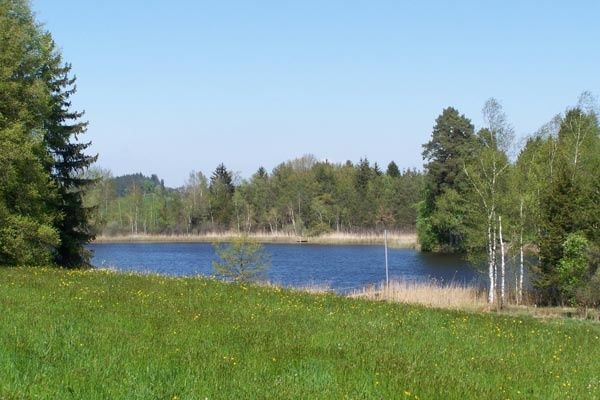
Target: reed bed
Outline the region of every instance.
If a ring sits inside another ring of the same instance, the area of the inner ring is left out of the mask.
[[[279,233],[252,233],[248,234],[249,237],[261,243],[296,243],[319,244],[368,244],[375,245],[384,243],[384,234],[379,232],[375,233],[353,233],[337,232],[329,233],[318,236],[301,236],[290,233],[281,232]],[[159,235],[147,234],[125,235],[110,236],[100,235],[95,239],[95,243],[136,243],[189,242],[207,243],[218,242],[227,242],[241,235],[237,232],[211,232],[203,234]],[[417,243],[417,238],[415,233],[392,232],[388,234],[388,246],[398,248],[415,248]]]
[[[402,281],[391,281],[388,286],[384,283],[377,285],[371,285],[353,292],[348,296],[352,297],[423,305],[428,307],[461,310],[482,311],[489,308],[486,300],[487,296],[485,292],[474,287],[456,283],[442,284],[434,281],[426,282]]]
[[[379,232],[367,233],[355,233],[333,232],[314,237],[309,238],[309,242],[315,242],[325,244],[331,243],[332,244],[344,243],[353,244],[384,244],[384,234]],[[417,243],[417,237],[416,233],[392,232],[387,235],[388,244],[390,247],[405,248],[415,248]]]

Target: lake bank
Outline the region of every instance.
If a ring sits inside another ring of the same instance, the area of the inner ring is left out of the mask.
[[[384,237],[383,233],[367,233],[363,234],[345,233],[331,233],[318,236],[302,236],[283,234],[278,234],[260,233],[262,234],[251,233],[248,236],[261,243],[304,244],[337,245],[384,245]],[[97,237],[93,243],[201,243],[228,242],[240,235],[236,232],[228,232],[224,233],[210,233],[199,235],[153,235],[147,234],[125,235],[108,236],[102,235]],[[417,248],[417,237],[416,233],[394,233],[388,233],[388,246],[395,248],[400,248],[413,249]]]
[[[541,321],[532,318],[432,309],[417,306],[346,298],[331,294],[309,294],[280,288],[241,284],[226,284],[212,279],[116,273],[104,270],[70,270],[46,268],[1,268],[0,273],[0,368],[5,384],[0,386],[0,398],[91,398],[132,399],[163,398],[173,399],[236,398],[342,398],[553,399],[564,398],[591,399],[600,397],[600,324],[561,319]]]

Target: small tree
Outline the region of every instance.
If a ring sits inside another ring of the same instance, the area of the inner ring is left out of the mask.
[[[241,282],[255,281],[265,277],[266,272],[270,265],[270,257],[265,251],[263,246],[259,243],[245,235],[234,239],[231,243],[225,244],[214,244],[215,251],[221,260],[213,262],[213,267],[217,275],[230,280]]]
[[[585,286],[588,269],[588,249],[589,245],[588,240],[581,234],[577,233],[573,233],[568,235],[563,244],[563,257],[560,261],[557,269],[558,277],[559,289],[563,297],[563,301],[575,306],[576,300],[575,295],[578,290]]]

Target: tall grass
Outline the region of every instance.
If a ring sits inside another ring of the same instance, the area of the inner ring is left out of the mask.
[[[581,309],[563,306],[557,307],[538,307],[532,297],[525,292],[524,301],[518,305],[510,295],[504,308],[500,309],[498,304],[490,305],[487,301],[487,292],[476,287],[457,283],[441,284],[435,281],[391,281],[388,285],[381,283],[377,285],[371,285],[355,290],[348,294],[348,297],[372,300],[395,302],[421,305],[426,307],[477,312],[491,311],[516,316],[533,316],[537,318],[574,318],[600,321],[600,311],[593,309]]]
[[[331,294],[311,294],[278,288],[226,283],[200,278],[171,278],[153,275],[124,274],[107,271],[68,271],[56,269],[0,268],[0,399],[447,399],[599,399],[600,391],[600,324],[559,319],[539,321],[532,318],[425,308],[420,306],[348,298]]]
[[[434,281],[421,282],[409,281],[391,281],[388,286],[384,282],[376,286],[372,285],[355,291],[350,294],[350,297],[364,298],[374,300],[392,301],[411,304],[418,304],[431,307],[463,310],[480,311],[488,309],[487,297],[485,292],[472,286],[455,283],[446,284],[442,285]]]
[[[297,243],[299,242],[313,244],[384,244],[384,237],[383,233],[354,233],[334,232],[321,235],[308,237],[283,232],[281,233],[250,233],[248,236],[262,243]],[[142,242],[226,242],[241,235],[237,232],[210,232],[205,234],[159,235],[142,234],[132,235],[98,236],[94,242],[101,243]],[[416,248],[417,240],[416,234],[412,233],[393,232],[388,234],[388,243],[390,247],[405,248]]]

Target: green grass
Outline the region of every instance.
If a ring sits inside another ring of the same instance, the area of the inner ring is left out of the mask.
[[[493,315],[427,309],[421,307],[344,298],[328,294],[316,295],[271,288],[226,284],[206,279],[127,275],[104,271],[68,271],[53,269],[0,268],[0,399],[225,399],[284,398],[467,399],[600,399],[600,324],[559,319],[549,321]]]

